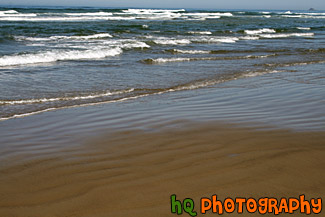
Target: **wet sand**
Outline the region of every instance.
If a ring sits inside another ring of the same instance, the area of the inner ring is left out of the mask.
[[[83,216],[87,217],[122,216],[177,216],[170,213],[170,195],[176,194],[178,199],[193,198],[196,203],[195,211],[199,211],[199,198],[217,194],[220,199],[240,197],[287,197],[297,197],[302,194],[306,195],[307,199],[323,197],[325,192],[325,132],[296,132],[280,129],[263,130],[216,122],[202,123],[186,122],[171,123],[148,130],[133,129],[104,133],[100,136],[90,137],[79,146],[68,147],[44,154],[22,153],[7,157],[0,166],[0,217],[22,217]],[[258,214],[246,214],[240,216],[254,216]],[[210,212],[207,216],[216,216]],[[233,212],[232,216],[239,215]]]

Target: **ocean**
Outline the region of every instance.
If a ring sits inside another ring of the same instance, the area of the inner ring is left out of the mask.
[[[324,104],[325,21],[325,11],[254,11],[240,10],[230,11],[220,10],[158,9],[116,9],[94,8],[29,8],[0,8],[0,120],[5,121],[9,119],[23,117],[43,112],[65,108],[117,102],[174,92],[183,92],[213,87],[217,88],[232,81],[249,79],[270,74],[290,73],[287,79],[293,78],[300,73],[305,74],[305,78],[298,80],[314,88],[313,96],[320,100],[315,100],[316,107],[323,108]]]

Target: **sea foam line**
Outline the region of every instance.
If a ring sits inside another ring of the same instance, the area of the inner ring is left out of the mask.
[[[211,51],[203,50],[186,50],[174,49],[170,49],[172,50],[167,50],[167,52],[175,53],[188,54],[207,54],[211,53]]]
[[[263,28],[264,29],[252,30],[246,30],[244,31],[246,34],[253,35],[264,33],[275,33],[277,32],[273,29]]]
[[[171,45],[186,44],[190,44],[191,42],[190,40],[186,39],[159,39],[152,41],[157,44],[164,45]]]
[[[190,31],[187,33],[192,34],[197,34],[206,35],[210,35],[213,33],[209,31]]]
[[[20,21],[37,22],[41,22],[60,21],[84,21],[103,20],[122,20],[124,19],[129,20],[133,18],[123,17],[117,18],[119,17],[102,16],[80,16],[61,17],[63,16],[57,17],[49,17],[31,16],[27,16],[23,14],[22,16],[0,16],[0,20],[5,21]]]
[[[233,76],[229,78],[221,79],[216,79],[201,81],[196,81],[196,82],[178,86],[164,90],[154,93],[149,93],[141,94],[136,96],[132,96],[114,100],[101,102],[89,103],[79,105],[63,106],[65,107],[48,108],[43,110],[37,111],[21,114],[16,114],[9,117],[0,118],[0,121],[3,121],[15,118],[19,118],[33,115],[49,111],[52,111],[60,109],[79,107],[91,106],[96,105],[112,103],[117,102],[121,102],[144,97],[151,95],[157,95],[166,93],[171,92],[197,89],[215,85],[221,83],[228,82],[226,81],[236,80],[239,78],[253,77],[263,75],[269,72],[267,72],[266,70],[266,72],[262,72],[252,73],[248,74],[248,76],[242,75],[237,76]],[[270,73],[275,73],[279,71],[277,71],[270,71]]]
[[[280,38],[295,37],[313,37],[314,35],[314,33],[289,33],[287,34],[261,34],[258,36],[265,38]]]
[[[114,14],[110,12],[105,12],[99,11],[101,12],[96,12],[80,13],[63,13],[63,15],[74,16],[111,16]]]
[[[252,59],[265,58],[273,56],[275,56],[278,54],[272,54],[268,55],[252,55],[242,56],[224,57],[202,57],[184,58],[181,57],[177,58],[158,58],[154,59],[152,58],[141,60],[140,62],[147,64],[159,64],[173,62],[180,62],[199,61],[220,60],[231,60],[248,59]]]
[[[14,100],[15,101],[9,100],[0,100],[0,105],[10,105],[27,104],[44,103],[49,102],[64,101],[68,101],[81,100],[98,98],[108,96],[123,94],[133,92],[134,90],[134,88],[133,88],[126,90],[116,91],[110,92],[112,91],[107,91],[103,93],[98,94],[94,94],[83,96],[67,97],[47,98],[34,99]]]
[[[195,37],[191,38],[192,43],[193,42],[202,43],[235,43],[240,39],[236,37],[230,37],[208,36],[198,36],[200,37]]]
[[[311,28],[309,27],[296,27],[297,29],[302,30],[311,30]]]
[[[34,13],[20,13],[14,10],[8,10],[6,11],[0,11],[0,17],[9,17],[13,16],[18,17],[22,16],[25,17],[34,17],[38,15]]]
[[[252,72],[245,74],[242,76],[243,78],[248,77],[254,77],[263,75],[268,74],[270,74],[282,72],[283,71],[272,70],[274,71],[268,71],[256,72]]]
[[[138,14],[144,14],[161,13],[171,13],[180,12],[184,12],[187,10],[183,9],[179,9],[171,10],[165,9],[167,10],[161,9],[129,9],[125,10],[121,10],[125,13]]]

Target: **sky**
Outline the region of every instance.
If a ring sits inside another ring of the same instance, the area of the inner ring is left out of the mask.
[[[314,8],[320,10],[325,10],[325,0],[255,0],[44,0],[0,0],[0,5],[15,6],[15,5],[28,6],[83,6],[106,7],[125,7],[148,8],[193,8],[216,9],[275,9],[284,10],[288,9],[295,10],[307,10],[310,8]]]

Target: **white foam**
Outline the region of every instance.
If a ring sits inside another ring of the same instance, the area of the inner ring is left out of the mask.
[[[271,18],[271,15],[263,15],[263,17],[267,18]]]
[[[4,100],[0,101],[0,105],[7,104],[11,105],[28,104],[43,103],[61,101],[67,101],[82,100],[91,99],[109,96],[116,95],[133,92],[134,90],[134,88],[133,88],[126,90],[116,91],[110,92],[112,91],[107,91],[103,93],[93,94],[83,96],[67,97],[47,98],[32,99],[16,100]]]
[[[112,38],[113,36],[108,33],[100,33],[98,34],[91,35],[85,36],[53,36],[53,38],[58,39],[87,39],[85,40],[89,39],[104,38]]]
[[[276,56],[276,54],[271,54],[267,55],[248,55],[243,58],[246,59],[244,58],[248,59],[254,59],[263,58],[267,58],[272,56]]]
[[[198,61],[225,60],[248,59],[265,58],[277,55],[275,54],[272,54],[268,55],[251,55],[243,56],[225,57],[208,57],[190,58],[164,58],[148,59],[143,62],[146,62],[152,64],[156,64],[172,62],[179,62]]]
[[[191,58],[159,58],[155,59],[151,59],[153,63],[161,63],[174,62],[178,62],[191,61]]]
[[[227,37],[211,36],[199,36],[201,37],[196,37],[191,39],[191,41],[195,42],[206,43],[235,43],[240,39],[236,37]]]
[[[183,15],[188,16],[206,17],[223,17],[221,16],[229,17],[233,16],[233,14],[228,12],[226,13],[183,13]]]
[[[125,101],[139,98],[144,97],[150,95],[154,95],[152,94],[141,94],[143,95],[132,96],[114,100],[101,102],[89,103],[78,105],[66,106],[60,107],[48,108],[43,110],[32,112],[20,114],[13,115],[9,117],[1,118],[0,117],[0,121],[3,121],[15,118],[20,118],[29,116],[42,113],[44,112],[57,110],[60,109],[70,108],[79,107],[91,106],[96,105],[105,104],[117,102],[121,102]],[[166,90],[168,91],[163,91],[153,94],[162,94],[168,92],[175,91],[173,90]]]
[[[190,31],[187,33],[192,34],[197,34],[206,35],[210,35],[213,33],[209,31]]]
[[[263,75],[268,74],[277,73],[282,71],[272,70],[274,71],[269,71],[255,72],[251,72],[242,76],[245,78],[246,77],[254,77]]]
[[[180,16],[184,19],[193,20],[200,20],[213,19],[217,19],[221,18],[221,16],[213,14],[205,13],[185,13],[187,14],[182,14],[182,16]]]
[[[300,15],[282,15],[282,17],[293,18],[301,18],[306,17],[308,16]]]
[[[280,38],[295,37],[313,37],[314,35],[314,33],[289,33],[287,34],[261,34],[258,36],[265,38]]]
[[[167,92],[179,91],[186,90],[192,90],[206,87],[218,84],[219,83],[225,82],[227,80],[210,80],[208,81],[204,81],[196,82],[193,84],[186,85],[177,87],[175,89],[171,89]],[[236,78],[232,78],[232,80],[236,80]]]
[[[62,37],[58,36],[59,40],[60,38],[67,39],[87,39],[102,38],[112,38],[113,36],[111,34],[107,33],[99,33],[97,34],[92,35],[80,36],[64,36]]]
[[[178,14],[168,13],[166,14],[158,14],[154,16],[140,16],[136,17],[136,19],[153,20],[169,20],[181,17],[181,14]]]
[[[56,50],[41,52],[33,54],[21,54],[4,56],[0,57],[0,65],[1,67],[18,65],[33,64],[46,63],[58,61],[69,60],[93,59],[98,59],[121,54],[122,52],[121,48],[110,48],[108,49],[104,49],[82,50]]]
[[[125,43],[118,46],[125,49],[140,48],[150,48],[150,46],[144,42],[138,41],[130,41],[127,43]]]
[[[113,14],[114,13],[106,12],[91,12],[87,13],[63,13],[63,15],[72,16],[112,16]]]
[[[9,10],[5,11],[0,11],[0,14],[15,14],[19,13],[15,10]]]
[[[324,16],[325,14],[325,13],[297,13],[300,14],[313,16]]]
[[[168,20],[181,17],[181,14],[178,13],[186,11],[184,9],[176,10],[168,10],[148,9],[128,9],[121,11],[124,13],[120,13],[118,12],[113,14],[116,15],[134,15],[133,19],[139,19],[158,20]],[[129,17],[125,17],[123,18],[127,18]]]
[[[311,30],[311,28],[309,27],[296,27],[297,29],[304,30]]]
[[[58,108],[50,108],[46,109],[38,111],[28,113],[18,114],[13,115],[9,117],[1,118],[0,117],[0,121],[3,121],[16,118],[20,118],[33,115],[45,112],[50,111],[56,110]]]
[[[133,17],[129,16],[131,17],[116,16],[112,16],[110,17],[106,17],[106,20],[134,20],[138,18],[139,17]]]
[[[8,10],[6,11],[0,11],[0,17],[33,17],[38,15],[34,13],[20,13],[14,10]]]
[[[136,14],[147,14],[162,13],[166,13],[166,12],[168,13],[173,12],[171,13],[180,12],[185,12],[185,9],[170,10],[158,9],[129,9],[125,10],[121,10],[125,13]]]
[[[259,40],[259,37],[257,36],[242,36],[244,37],[240,37],[239,39],[244,40]]]
[[[187,50],[173,49],[174,52],[185,54],[209,54],[210,52],[211,51],[201,50]]]
[[[158,39],[153,41],[155,42],[153,43],[164,45],[173,45],[186,44],[190,44],[191,42],[190,40],[186,39]]]
[[[285,14],[292,14],[292,12],[290,11],[286,11]]]
[[[115,17],[97,16],[83,16],[77,17],[79,16],[73,17],[48,17],[30,16],[31,17],[23,16],[13,16],[9,17],[0,17],[0,20],[5,21],[20,21],[37,22],[41,22],[60,21],[86,21],[101,20],[118,19],[120,18]],[[126,18],[123,18],[122,16],[122,18],[119,19],[128,19],[129,20],[133,18],[124,17]]]
[[[150,27],[147,25],[141,25],[143,26],[141,27],[146,29]]]
[[[164,11],[166,12],[160,13],[151,13],[147,12],[141,13],[114,13],[112,17],[108,17],[108,19],[113,20],[113,19],[117,20],[118,19],[133,20],[137,19],[152,20],[171,20],[176,18],[180,18],[182,15],[183,14]],[[134,16],[131,16],[129,15],[133,15]],[[116,16],[119,15],[121,16]],[[124,16],[127,15],[128,15],[128,16]]]
[[[277,32],[273,29],[263,28],[264,29],[252,30],[246,30],[244,31],[246,34],[253,35],[264,33],[275,33]]]
[[[282,15],[282,17],[293,18],[304,18],[319,19],[325,19],[325,16],[321,16],[307,15]]]
[[[100,44],[102,45],[97,45],[97,47],[102,48],[107,48],[107,46],[114,47],[119,47],[124,49],[141,48],[150,48],[150,46],[144,42],[132,39],[114,39],[110,40],[100,41]],[[88,47],[89,49],[89,46]]]

